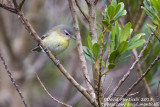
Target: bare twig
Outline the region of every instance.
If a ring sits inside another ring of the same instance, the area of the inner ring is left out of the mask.
[[[11,80],[11,81],[15,87],[21,99],[24,104],[25,107],[29,107],[28,106],[20,90],[13,77],[12,78],[12,74],[9,69],[4,58],[3,57],[1,53],[0,54],[0,58],[3,63],[4,66]]]
[[[14,8],[6,5],[2,3],[0,3],[0,7],[1,7],[13,13],[17,14],[17,10]]]
[[[157,39],[160,43],[160,40],[158,36],[156,34],[154,30],[150,28],[154,35]]]
[[[131,86],[120,99],[120,100],[113,105],[115,107],[115,105],[119,104],[123,99],[123,98],[127,97],[127,96],[134,88],[136,86],[140,83],[141,79],[142,81],[144,77],[148,74],[151,69],[158,61],[159,59],[160,61],[160,57],[159,54],[156,58],[147,69],[145,73]]]
[[[67,107],[71,107],[71,106],[62,102],[58,100],[50,94],[40,79],[37,73],[35,71],[36,76],[42,87],[52,100],[62,105]]]
[[[86,14],[81,8],[79,5],[77,0],[75,0],[75,2],[78,8],[87,21],[89,22],[88,16]]]
[[[113,80],[112,78],[107,88],[104,93],[104,95],[105,95],[111,86],[113,81]]]
[[[146,91],[145,92],[146,96],[153,99],[153,102],[155,102],[150,89],[148,84],[146,80],[144,79],[143,78],[142,82],[144,86],[144,88]],[[141,66],[139,62],[138,62],[136,66],[136,67],[139,77],[141,77],[143,72],[141,68]],[[138,60],[138,54],[136,49],[133,49],[132,52],[136,60],[137,58]]]
[[[145,44],[145,45],[140,53],[138,57],[132,65],[128,71],[119,82],[117,86],[115,87],[113,91],[109,96],[110,99],[116,92],[127,78],[131,72],[134,68],[137,63],[138,63],[140,59],[143,55],[143,54],[147,47],[150,41],[153,36],[153,32],[149,37]]]
[[[20,11],[22,7],[25,1],[26,0],[22,0],[19,5],[19,6]]]
[[[73,2],[72,0],[68,0],[71,12],[73,19],[73,23],[75,31],[75,34],[77,38],[76,41],[77,39],[77,45],[78,51],[80,58],[82,69],[82,71],[85,78],[86,76],[87,80],[85,79],[86,84],[90,95],[91,95],[94,100],[95,100],[95,95],[94,91],[92,87],[88,81],[90,81],[87,69],[87,66],[84,54],[82,47],[81,36],[80,37],[80,32],[79,28],[78,23],[76,12],[74,7]]]

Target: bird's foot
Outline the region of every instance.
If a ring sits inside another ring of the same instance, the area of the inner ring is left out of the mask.
[[[57,61],[56,67],[57,66],[61,63],[60,62],[57,58],[56,55],[55,57]]]

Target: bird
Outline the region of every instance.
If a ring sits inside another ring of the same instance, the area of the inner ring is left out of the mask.
[[[43,51],[47,49],[49,49],[52,53],[52,54],[56,56],[60,54],[68,47],[69,43],[70,40],[73,39],[75,40],[76,38],[74,35],[73,29],[70,27],[66,25],[62,24],[58,25],[54,27],[46,33],[41,37],[42,41],[42,43],[47,47],[43,50],[43,49],[38,43],[38,46],[32,49],[32,51],[36,51],[39,52]],[[57,61],[57,66],[59,62],[60,63],[58,59],[56,58],[58,62]]]

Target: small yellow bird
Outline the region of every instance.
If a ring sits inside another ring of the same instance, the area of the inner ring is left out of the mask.
[[[50,30],[44,35],[43,35],[41,39],[42,39],[42,41],[46,47],[46,49],[49,49],[55,56],[61,53],[67,48],[69,44],[69,40],[72,39],[77,39],[73,36],[74,34],[72,28],[69,27],[69,26],[61,24],[62,25],[58,25],[53,28]],[[39,52],[43,50],[39,44],[38,46],[33,49],[33,51],[35,51]]]

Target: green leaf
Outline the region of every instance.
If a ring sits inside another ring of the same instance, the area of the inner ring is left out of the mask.
[[[111,24],[110,23],[109,21],[105,19],[106,20],[102,20],[102,24],[103,23],[105,27],[107,27]]]
[[[113,51],[110,55],[109,59],[109,63],[113,63],[114,62],[116,58],[119,54],[117,50]]]
[[[116,61],[116,63],[122,62],[122,61],[131,56],[131,54],[127,55],[126,56],[121,58]]]
[[[90,50],[92,51],[92,41],[90,36],[88,36],[87,39],[88,45]]]
[[[86,54],[85,55],[86,59],[90,61],[90,62],[95,64],[95,61],[92,59],[94,58],[92,58]]]
[[[142,57],[145,58],[148,54],[150,51],[152,47],[152,43],[149,42],[149,43],[145,51],[144,52]],[[159,48],[154,48],[157,50]]]
[[[127,100],[124,105],[124,107],[131,107],[131,103]]]
[[[108,14],[110,18],[110,20],[112,20],[115,14],[115,7],[113,5],[109,5],[108,10]]]
[[[99,54],[100,50],[100,45],[98,43],[94,43],[93,47],[93,51],[92,51],[95,57],[97,58]]]
[[[110,52],[112,53],[115,49],[115,28],[116,27],[112,26],[112,33],[110,45]]]
[[[100,45],[102,34],[103,33],[101,33],[98,38],[97,44],[98,43]]]
[[[129,46],[138,40],[143,36],[146,34],[144,33],[140,33],[136,35],[130,40],[129,41]]]
[[[106,41],[103,47],[103,53],[106,51],[107,47],[107,43]]]
[[[156,10],[160,13],[160,0],[151,0],[151,2]]]
[[[117,50],[119,52],[119,56],[125,52],[126,51],[127,51],[128,46],[128,42],[126,41],[122,41],[118,47]]]
[[[89,51],[89,48],[85,46],[81,47],[83,48],[85,55],[86,59],[90,61],[90,62],[95,64],[94,58],[93,57],[93,53],[92,53],[90,49]]]
[[[126,41],[129,37],[131,32],[130,33],[131,29],[131,25],[132,26],[130,22],[128,23],[127,23],[121,31],[120,38],[120,44],[122,41]]]
[[[124,2],[123,4],[122,2],[118,4],[116,8],[115,14],[116,14],[114,17],[114,21],[118,20],[121,16],[126,15],[127,11],[126,13],[126,10],[124,10]],[[119,5],[119,6],[118,7],[118,5]]]
[[[102,66],[104,67],[105,70],[106,68],[106,64],[103,60],[102,62]]]
[[[111,3],[115,8],[117,5],[117,0],[112,0]]]
[[[127,50],[130,50],[138,47],[144,44],[146,42],[144,41],[146,40],[142,39],[138,41],[133,44],[134,45],[129,46]]]
[[[115,64],[111,63],[109,63],[108,68],[109,70],[114,68],[115,66]]]

